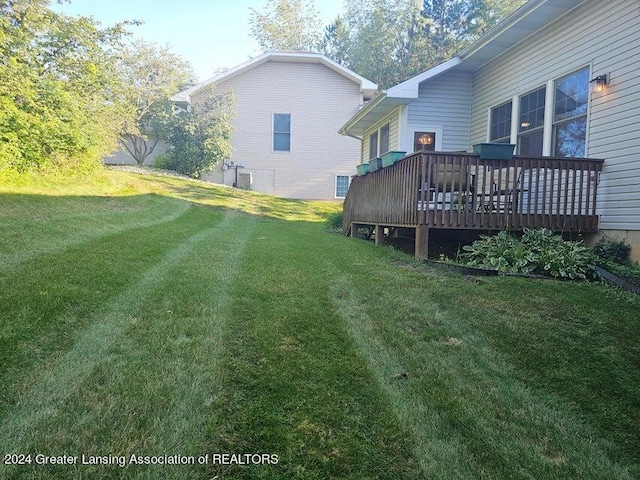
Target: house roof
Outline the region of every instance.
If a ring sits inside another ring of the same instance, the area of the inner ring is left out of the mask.
[[[418,98],[419,85],[451,70],[474,72],[490,61],[506,52],[558,18],[566,14],[586,0],[530,0],[451,59],[406,81],[379,93],[340,129],[339,134],[361,137],[364,131],[401,105],[406,105]]]
[[[321,64],[331,69],[360,86],[360,90],[363,94],[365,99],[371,98],[377,90],[377,85],[325,56],[317,53],[299,52],[268,52],[261,55],[195,85],[171,97],[172,101],[178,103],[190,103],[190,96],[205,87],[209,85],[223,82],[270,61],[289,63],[304,63]]]

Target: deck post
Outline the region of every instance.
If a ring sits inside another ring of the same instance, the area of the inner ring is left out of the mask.
[[[383,245],[384,243],[384,227],[376,224],[375,227],[375,244],[378,245]]]
[[[353,238],[357,238],[358,226],[360,226],[356,223],[351,222],[351,237]]]
[[[420,259],[426,260],[428,257],[428,250],[429,228],[426,226],[417,226],[415,234],[415,258]]]

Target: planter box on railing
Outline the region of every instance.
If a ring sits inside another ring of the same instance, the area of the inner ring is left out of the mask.
[[[384,167],[393,165],[396,161],[402,158],[406,155],[406,152],[400,151],[389,151],[381,156],[382,160],[382,166]]]
[[[508,160],[512,159],[516,145],[512,144],[498,143],[481,143],[473,145],[473,151],[480,156],[481,159],[502,160]]]
[[[380,157],[370,160],[369,164],[369,168],[370,172],[373,172],[382,168],[382,160]]]
[[[366,175],[369,171],[370,166],[369,163],[362,163],[364,164],[357,165],[357,172],[358,176],[361,176]]]

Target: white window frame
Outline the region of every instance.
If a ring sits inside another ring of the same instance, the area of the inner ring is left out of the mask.
[[[272,115],[272,130],[271,128],[272,136],[272,153],[291,153],[293,145],[292,138],[292,114],[290,113],[274,112]],[[289,115],[289,149],[287,150],[275,149],[275,141],[276,133],[282,134],[286,132],[275,132],[275,115]]]
[[[518,141],[520,134],[519,130],[520,114],[520,98],[545,86],[546,90],[543,129],[543,136],[542,157],[551,157],[554,148],[553,141],[555,98],[555,82],[563,78],[587,68],[589,69],[588,79],[593,77],[593,70],[592,65],[582,65],[546,81],[546,83],[539,84],[519,94],[513,96],[510,100],[512,103],[512,112],[511,139],[510,143],[518,145]],[[487,109],[486,140],[489,143],[491,134],[491,110],[509,102],[509,99],[491,106]],[[588,126],[585,138],[585,156],[588,157],[589,147],[589,130]],[[589,95],[586,117],[587,126],[589,125],[590,119],[590,113],[591,91]]]
[[[436,134],[435,143],[435,151],[442,151],[443,126],[437,125],[430,125],[408,125],[407,130],[406,142],[409,147],[405,150],[408,152],[413,149],[414,141],[414,137],[416,132],[433,132]]]
[[[379,157],[379,129],[377,129],[369,133],[368,137],[369,147],[367,154],[369,158],[368,160],[371,160],[375,158]],[[371,140],[374,135],[375,135],[375,156],[371,156],[372,150],[372,144]]]
[[[338,178],[341,177],[347,177],[347,193],[350,186],[351,181],[352,177],[349,175],[344,175],[336,174],[334,180],[334,198],[338,199],[342,199],[346,198],[346,193],[345,196],[338,196]]]

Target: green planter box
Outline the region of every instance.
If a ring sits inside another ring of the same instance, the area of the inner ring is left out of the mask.
[[[369,168],[370,172],[373,172],[382,168],[382,160],[380,157],[370,160],[369,164]]]
[[[397,161],[405,156],[406,152],[400,151],[391,151],[382,155],[382,166],[384,167],[392,165]]]
[[[370,166],[369,163],[365,163],[363,164],[357,165],[357,172],[358,176],[362,176],[368,173],[369,171]]]
[[[473,145],[473,152],[479,154],[481,159],[506,160],[510,160],[513,156],[515,146],[514,144],[494,143],[481,143]]]

